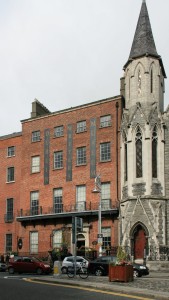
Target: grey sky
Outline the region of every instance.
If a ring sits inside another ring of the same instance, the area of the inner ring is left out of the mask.
[[[20,120],[30,117],[32,101],[36,98],[41,102],[51,111],[55,111],[102,99],[120,94],[120,78],[123,74],[123,67],[127,60],[129,55],[140,11],[142,0],[15,0],[0,0],[0,36],[1,40],[0,53],[0,96],[1,102],[0,125],[0,136],[21,130]],[[146,0],[154,38],[158,54],[161,55],[167,76],[169,76],[169,20],[168,16],[169,10],[169,0]],[[165,109],[169,103],[169,80],[166,78]]]

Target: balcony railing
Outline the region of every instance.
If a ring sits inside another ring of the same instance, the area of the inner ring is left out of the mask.
[[[61,215],[65,214],[68,215],[76,213],[90,212],[95,211],[97,214],[98,210],[98,202],[88,202],[83,201],[68,205],[66,205],[62,204],[64,203],[55,204],[54,207],[39,206],[27,210],[20,209],[17,214],[17,218],[26,217],[31,217],[39,215]],[[118,203],[114,202],[111,202],[113,201],[109,199],[107,200],[103,200],[102,205],[102,213],[105,213],[106,211],[110,211],[114,210],[118,211]]]

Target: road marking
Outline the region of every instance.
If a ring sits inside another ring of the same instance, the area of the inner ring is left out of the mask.
[[[25,280],[28,278],[24,277],[17,275],[19,276],[15,275],[16,276],[12,275],[14,276],[5,276],[2,278],[6,279],[10,279],[8,280],[12,279]]]
[[[54,286],[59,286],[64,287],[77,289],[89,291],[105,294],[114,295],[122,297],[127,297],[132,299],[147,300],[153,300],[153,298],[147,298],[139,296],[135,296],[127,294],[117,293],[118,292],[104,291],[92,288],[88,288],[84,287],[76,286],[75,285],[73,286],[65,284],[55,283],[40,281],[32,280],[34,279],[25,278],[25,281],[31,282],[39,284],[42,284]]]

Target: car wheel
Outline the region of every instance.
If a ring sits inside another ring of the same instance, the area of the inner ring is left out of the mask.
[[[103,271],[100,269],[96,269],[95,271],[95,275],[98,276],[102,276],[103,275]]]
[[[41,268],[38,268],[36,272],[38,276],[39,275],[42,275],[43,271]]]
[[[62,274],[67,274],[67,268],[65,267],[64,266],[61,270]]]
[[[14,274],[14,268],[12,267],[11,266],[8,270],[9,274]]]
[[[135,278],[138,277],[140,277],[140,274],[138,270],[134,270],[133,275]]]

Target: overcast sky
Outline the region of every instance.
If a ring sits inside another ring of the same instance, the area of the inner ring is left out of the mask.
[[[140,11],[142,0],[16,0],[0,0],[0,102],[0,136],[22,130],[20,120],[29,118],[33,102],[35,98],[42,103],[52,112],[102,99],[120,94],[120,78],[123,74],[123,67],[128,59]],[[146,0],[154,38],[158,54],[161,55],[166,73],[169,77],[169,0]],[[165,109],[169,103],[169,79],[166,78]]]

